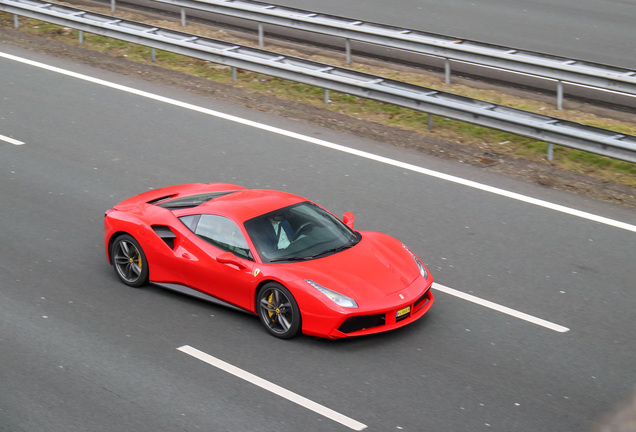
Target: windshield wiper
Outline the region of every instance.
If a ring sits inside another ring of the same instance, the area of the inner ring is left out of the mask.
[[[289,256],[291,257],[287,257],[275,258],[268,261],[270,262],[293,261],[300,261],[307,260],[313,258],[312,256]]]
[[[325,250],[313,255],[301,256],[295,256],[275,258],[268,261],[271,262],[294,261],[300,261],[309,260],[324,256],[330,254],[334,254],[341,251],[348,249],[352,247],[357,243],[351,241],[350,243],[339,246]]]
[[[312,258],[316,258],[329,254],[334,254],[341,251],[348,249],[354,245],[350,244],[346,244],[337,247],[331,248],[311,256],[309,258],[314,259]]]

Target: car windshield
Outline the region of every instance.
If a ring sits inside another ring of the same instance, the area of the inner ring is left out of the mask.
[[[360,234],[354,231],[332,215],[315,204],[308,202],[304,202],[256,217],[245,222],[245,227],[260,256],[264,262],[284,262],[308,260],[330,255],[352,247],[360,241]]]

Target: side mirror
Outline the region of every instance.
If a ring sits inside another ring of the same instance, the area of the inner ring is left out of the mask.
[[[345,212],[343,215],[342,221],[350,228],[353,229],[355,220],[355,217],[353,213],[349,212]]]
[[[216,261],[222,264],[237,266],[239,270],[243,270],[248,267],[237,257],[233,254],[229,252],[226,252],[216,257]]]

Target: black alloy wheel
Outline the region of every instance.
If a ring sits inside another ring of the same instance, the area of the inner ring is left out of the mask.
[[[289,339],[298,335],[301,331],[301,317],[299,308],[293,296],[289,290],[280,284],[273,282],[269,282],[262,287],[259,292],[257,298],[257,311],[261,321],[265,327],[273,336],[284,339]]]
[[[111,249],[111,257],[115,272],[121,281],[125,284],[132,287],[140,287],[148,283],[148,277],[149,273],[147,260],[141,246],[131,235],[125,234],[118,237],[114,242]]]

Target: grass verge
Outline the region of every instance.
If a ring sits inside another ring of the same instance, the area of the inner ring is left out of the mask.
[[[154,65],[213,80],[217,82],[295,102],[299,102],[344,114],[358,119],[380,123],[446,140],[454,143],[476,148],[492,158],[505,158],[522,159],[551,165],[562,170],[583,174],[603,181],[636,187],[636,164],[625,162],[555,145],[553,162],[547,162],[547,143],[440,117],[435,117],[433,130],[428,129],[428,115],[421,112],[333,91],[329,95],[330,102],[325,105],[323,89],[239,69],[237,82],[232,82],[231,68],[204,61],[156,49]],[[574,110],[559,111],[544,102],[510,95],[499,91],[479,89],[458,84],[446,84],[439,78],[430,74],[400,71],[362,64],[357,64],[349,68],[401,81],[528,111],[631,135],[636,135],[636,124],[629,123]],[[101,36],[84,33],[82,47],[142,63],[151,63],[150,48]],[[20,18],[20,31],[55,40],[70,45],[79,46],[78,31],[31,19]],[[206,26],[189,25],[187,31],[192,33],[245,45],[254,45],[251,41],[235,37],[222,30],[213,30]],[[121,11],[116,14],[125,19],[140,21],[157,26],[182,30],[179,23],[149,18],[138,13]],[[331,57],[313,55],[312,60],[346,67],[345,63]],[[13,15],[0,12],[0,26],[13,27]],[[303,56],[290,49],[273,49],[287,55]],[[107,14],[111,13],[106,8],[92,7],[88,9]]]

